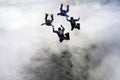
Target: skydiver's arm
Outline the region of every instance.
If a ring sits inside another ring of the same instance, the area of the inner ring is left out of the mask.
[[[57,33],[56,29],[55,31],[53,26],[53,28],[53,32],[56,33]]]
[[[63,4],[61,4],[60,8],[60,12],[61,10],[62,12]]]
[[[46,12],[45,16],[45,20],[47,20],[48,14]]]
[[[69,5],[67,5],[67,9],[66,12],[70,11],[69,10]]]
[[[61,25],[61,26],[63,29],[64,30],[66,29]]]
[[[78,18],[78,22],[80,19],[81,18]]]
[[[51,20],[53,21],[54,20],[53,15],[52,13],[51,15]]]
[[[80,19],[79,17],[78,19],[74,19],[74,21],[79,21]]]
[[[52,28],[54,28],[54,25],[51,24]]]
[[[41,26],[46,24],[44,23],[42,23]]]
[[[66,16],[66,20],[70,22],[70,21]]]

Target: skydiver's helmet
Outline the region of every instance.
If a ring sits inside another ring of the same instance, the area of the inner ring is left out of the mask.
[[[59,27],[58,30],[59,31],[62,29]]]
[[[73,20],[75,18],[71,17],[70,20]]]
[[[61,35],[63,31],[62,30],[60,26],[58,29],[58,31]]]

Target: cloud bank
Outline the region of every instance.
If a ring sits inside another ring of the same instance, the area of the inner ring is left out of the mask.
[[[52,68],[49,66],[53,66],[49,60],[50,59],[52,54],[60,55],[63,51],[68,50],[71,55],[72,53],[71,61],[74,67],[72,73],[74,73],[75,78],[73,79],[79,79],[83,77],[84,76],[82,72],[86,72],[85,75],[89,75],[87,79],[90,80],[119,80],[120,65],[119,60],[120,54],[119,56],[120,49],[119,51],[120,45],[119,30],[120,30],[119,26],[120,22],[119,20],[120,16],[119,15],[120,13],[119,0],[104,0],[100,1],[100,0],[96,1],[78,0],[75,1],[71,0],[62,1],[64,0],[59,1],[51,0],[53,1],[43,0],[38,1],[36,0],[26,0],[22,1],[14,0],[9,1],[5,0],[1,0],[0,3],[0,38],[0,67],[1,65],[0,72],[0,79],[3,80],[21,80],[26,79],[30,80],[35,78],[30,78],[30,73],[25,74],[27,72],[22,71],[24,65],[28,65],[29,67],[29,64],[36,65],[36,67],[32,66],[30,66],[30,71],[31,71],[37,68],[40,68],[41,73],[42,73],[41,69],[48,71]],[[40,24],[45,21],[44,20],[44,15],[46,12],[54,14],[55,21],[54,22],[55,28],[59,27],[60,24],[63,24],[66,29],[66,32],[70,32],[71,37],[71,41],[64,41],[62,44],[58,42],[58,36],[53,33],[52,32],[51,27],[46,27],[48,26],[41,27]],[[76,18],[80,17],[81,29],[80,31],[76,30],[72,32],[70,30],[70,24],[66,21],[64,17],[58,17],[56,14],[59,10],[59,5],[64,2],[64,5],[70,4],[70,10],[69,14],[70,16],[74,16]],[[89,56],[89,60],[86,62],[87,59],[85,57],[86,55]],[[86,68],[83,66],[89,66],[88,70],[82,68]],[[38,61],[34,60],[33,58],[38,59]],[[22,74],[26,75],[22,78]],[[39,78],[44,80],[46,78]],[[33,75],[33,77],[37,76]],[[36,77],[35,80],[37,80],[37,78]],[[43,66],[39,65],[42,64]]]

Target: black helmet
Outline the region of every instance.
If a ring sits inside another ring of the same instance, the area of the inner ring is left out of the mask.
[[[61,30],[60,26],[58,29],[59,30]]]
[[[73,17],[69,18],[72,20],[73,20]]]

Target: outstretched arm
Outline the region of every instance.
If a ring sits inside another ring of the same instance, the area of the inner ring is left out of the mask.
[[[61,26],[63,29],[64,30],[66,29],[61,25]]]
[[[67,16],[66,19],[68,21],[70,21]]]
[[[70,11],[69,10],[69,5],[67,5],[67,9],[66,12]]]
[[[80,19],[81,18],[78,18],[78,22]]]
[[[41,26],[45,25],[45,23],[42,23]]]
[[[53,15],[52,13],[51,15],[51,20],[53,21],[54,20]]]
[[[55,30],[54,31],[54,26],[52,26],[53,32],[56,33],[58,32]]]
[[[62,12],[63,4],[61,4],[60,8],[60,12],[61,10]]]
[[[79,21],[80,19],[79,17],[78,19],[74,19],[74,21]]]
[[[45,20],[47,20],[48,14],[46,12],[45,16]]]

